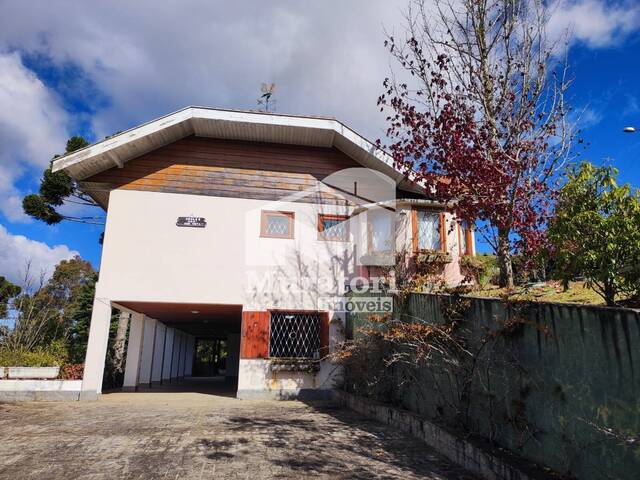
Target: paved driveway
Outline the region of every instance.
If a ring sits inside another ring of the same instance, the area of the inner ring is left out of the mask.
[[[351,412],[320,404],[310,405],[299,402],[245,401],[202,393],[117,393],[104,395],[98,403],[46,403],[0,404],[0,478],[5,479],[129,479],[148,478],[171,479],[248,479],[315,478],[330,479],[353,478],[380,479],[469,479],[473,478],[449,463],[420,441]]]

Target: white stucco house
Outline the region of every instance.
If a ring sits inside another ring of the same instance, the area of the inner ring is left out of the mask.
[[[124,388],[129,389],[174,381],[191,373],[198,338],[225,338],[228,351],[226,374],[236,378],[238,398],[323,396],[332,386],[337,369],[323,357],[344,338],[345,310],[338,307],[346,286],[372,278],[396,260],[396,253],[440,252],[447,257],[442,279],[450,283],[461,282],[459,257],[474,254],[473,231],[462,228],[444,207],[425,196],[423,189],[396,170],[390,157],[345,125],[332,118],[188,107],[54,160],[53,171],[65,170],[107,213],[99,278],[93,308],[81,399],[96,399],[101,389],[112,309],[131,313]]]

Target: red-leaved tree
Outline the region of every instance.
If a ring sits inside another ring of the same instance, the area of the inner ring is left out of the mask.
[[[548,13],[540,0],[434,0],[427,3],[419,1],[411,3],[408,11],[406,36],[400,41],[390,34],[385,44],[398,65],[402,79],[394,75],[384,81],[385,92],[378,100],[381,110],[389,110],[387,136],[390,140],[387,146],[398,166],[423,184],[428,193],[449,204],[459,219],[477,223],[479,231],[493,248],[498,258],[501,287],[513,286],[512,256],[517,250],[531,259],[544,242],[545,226],[553,200],[558,173],[568,159],[575,131],[568,122],[564,96],[568,86],[566,62],[557,56],[558,45],[547,38]]]

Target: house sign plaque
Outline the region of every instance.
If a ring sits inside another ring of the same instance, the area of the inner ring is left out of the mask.
[[[187,217],[178,217],[176,224],[179,227],[185,227],[202,228],[206,227],[206,219],[203,217],[185,216]]]

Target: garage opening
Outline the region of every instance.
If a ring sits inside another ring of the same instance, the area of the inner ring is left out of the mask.
[[[135,377],[135,386],[124,390],[190,391],[229,396],[235,396],[239,369],[242,305],[164,303],[156,302],[117,302],[121,306],[138,313],[132,317],[128,343],[125,377],[125,386]]]

